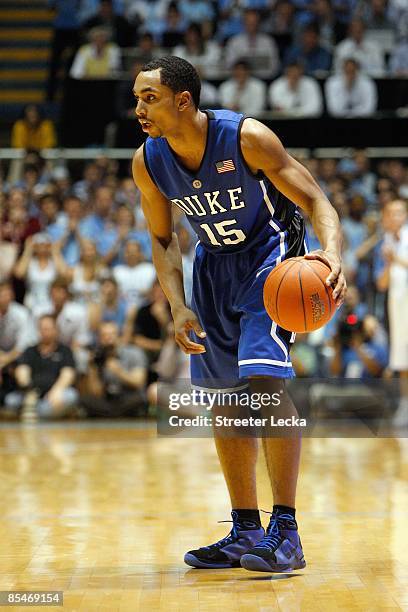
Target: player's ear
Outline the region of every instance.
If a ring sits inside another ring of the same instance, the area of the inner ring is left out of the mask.
[[[187,91],[182,92],[177,95],[179,96],[178,101],[178,109],[179,111],[183,111],[190,107],[192,103],[192,100],[191,93]]]

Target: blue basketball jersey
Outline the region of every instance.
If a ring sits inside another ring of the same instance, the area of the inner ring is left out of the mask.
[[[207,111],[208,121],[207,143],[202,161],[198,170],[194,172],[184,167],[173,152],[165,138],[148,138],[144,146],[145,164],[153,181],[166,198],[185,212],[186,216],[199,238],[201,243],[208,251],[224,253],[245,251],[269,240],[272,235],[277,235],[288,227],[296,212],[296,206],[281,193],[276,188],[262,173],[253,174],[243,158],[240,143],[240,134],[244,116],[228,110]]]

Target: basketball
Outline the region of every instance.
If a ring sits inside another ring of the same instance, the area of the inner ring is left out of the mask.
[[[336,306],[332,296],[332,289],[324,283],[330,271],[329,266],[319,260],[308,260],[303,257],[296,257],[283,261],[271,271],[264,284],[264,302],[266,310],[271,319],[284,329],[294,332],[310,332],[320,328],[328,322],[336,311]]]

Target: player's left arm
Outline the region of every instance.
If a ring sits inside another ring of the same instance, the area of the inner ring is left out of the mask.
[[[322,190],[307,169],[287,153],[279,139],[271,130],[258,121],[248,118],[243,123],[241,133],[241,149],[246,162],[255,175],[259,170],[263,172],[279,191],[304,210],[309,217],[315,232],[322,246],[322,250],[314,251],[305,256],[310,259],[319,259],[329,265],[331,272],[326,280],[326,284],[333,287],[333,297],[339,307],[343,301],[346,291],[346,282],[342,271],[341,262],[342,232],[339,217]]]

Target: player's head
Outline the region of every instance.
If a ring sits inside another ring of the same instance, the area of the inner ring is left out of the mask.
[[[201,84],[199,76],[195,68],[188,62],[181,58],[174,56],[168,56],[151,61],[144,66],[136,78],[133,91],[137,101],[136,114],[144,131],[154,138],[168,135],[179,128],[180,119],[194,114],[198,108],[200,97]]]

